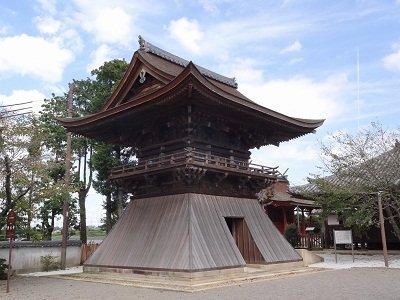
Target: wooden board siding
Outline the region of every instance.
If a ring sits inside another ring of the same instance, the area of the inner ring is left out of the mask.
[[[262,210],[257,200],[198,194],[180,194],[142,199],[138,199],[129,205],[119,221],[97,250],[88,260],[85,265],[145,269],[157,269],[191,271],[244,266],[246,263],[225,221],[225,217],[243,217],[250,233],[265,262],[269,263],[300,260],[301,258],[280,233]]]
[[[189,269],[189,231],[187,195],[180,195],[176,197],[169,196],[146,199],[138,199],[129,205],[117,223],[94,254],[87,260],[86,265],[95,265],[115,267],[134,268],[182,269]]]
[[[218,219],[224,230],[226,235],[230,236],[232,243],[236,246],[228,227],[225,221],[225,217],[240,217],[244,219],[254,240],[266,263],[280,262],[296,260],[301,260],[300,256],[279,232],[271,221],[262,209],[257,200],[231,197],[208,195],[192,194],[193,201],[191,203],[193,212],[193,207],[197,207],[195,212],[202,211],[209,218]]]

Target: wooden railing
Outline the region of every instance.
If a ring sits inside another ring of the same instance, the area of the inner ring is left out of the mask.
[[[298,240],[297,243],[296,248],[313,249],[318,249],[323,248],[323,239],[321,234],[308,234],[304,235],[301,235]]]
[[[165,168],[182,164],[198,164],[221,169],[234,170],[238,170],[246,172],[256,173],[265,175],[274,176],[278,175],[277,167],[269,167],[261,165],[249,163],[249,162],[208,154],[193,150],[186,150],[172,154],[143,160],[138,163],[124,165],[120,167],[114,168],[111,171],[111,177],[118,177],[124,174],[144,172],[152,170]]]

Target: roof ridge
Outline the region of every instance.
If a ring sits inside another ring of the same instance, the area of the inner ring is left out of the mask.
[[[138,49],[148,53],[151,53],[169,61],[181,66],[186,67],[189,63],[189,61],[182,58],[173,54],[154,45],[145,40],[139,35],[138,38],[140,48]],[[238,87],[235,77],[231,78],[225,76],[217,73],[195,64],[196,68],[200,71],[201,74],[209,78],[230,86],[236,88]]]

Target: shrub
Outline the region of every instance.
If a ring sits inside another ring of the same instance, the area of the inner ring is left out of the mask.
[[[294,247],[296,247],[298,243],[300,238],[297,227],[295,224],[288,224],[285,230],[285,236],[289,243]]]
[[[8,265],[4,262],[6,262],[6,260],[2,258],[0,258],[0,280],[6,280],[7,278],[7,273]]]
[[[60,268],[60,264],[57,260],[57,256],[45,255],[46,256],[41,256],[40,259],[43,269],[43,271],[47,271],[56,270]]]

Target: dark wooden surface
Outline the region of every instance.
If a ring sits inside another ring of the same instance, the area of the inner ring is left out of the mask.
[[[261,263],[265,262],[260,251],[255,243],[253,238],[248,228],[247,224],[243,218],[225,218],[231,233],[235,241],[238,248],[244,259],[246,263],[252,264],[257,263]]]

